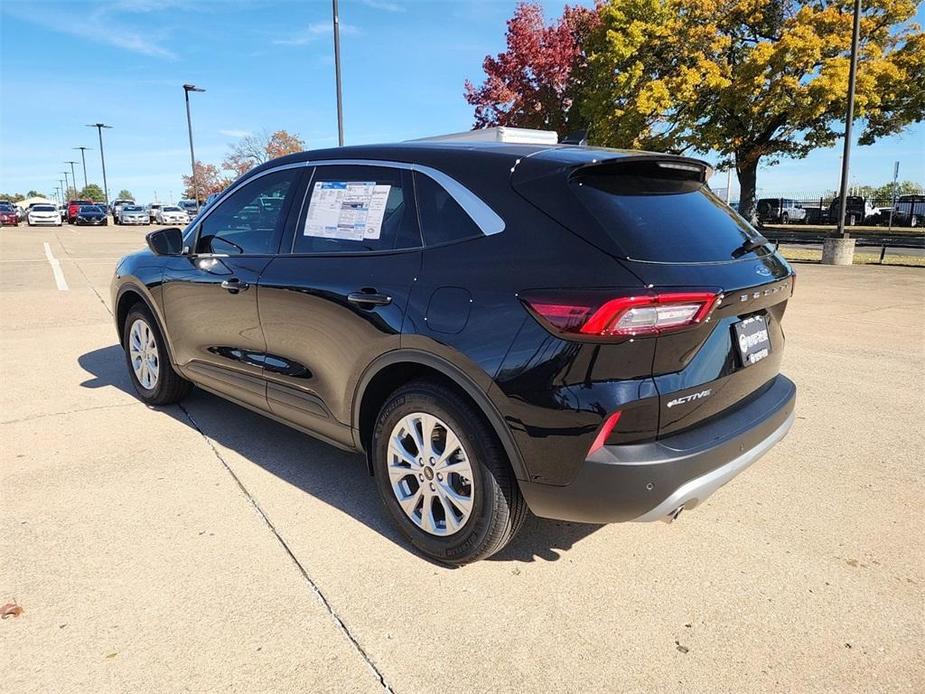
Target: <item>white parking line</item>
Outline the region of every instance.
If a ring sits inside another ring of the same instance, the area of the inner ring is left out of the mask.
[[[44,249],[46,257],[52,269],[58,290],[65,291],[69,289],[63,273],[59,260],[54,257],[48,243],[44,241]]]

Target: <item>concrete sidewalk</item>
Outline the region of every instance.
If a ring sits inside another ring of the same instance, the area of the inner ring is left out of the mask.
[[[911,268],[798,266],[797,290],[784,322],[789,341],[783,369],[799,385],[798,422],[785,442],[700,508],[672,524],[588,526],[531,519],[517,540],[497,557],[456,571],[435,566],[412,554],[388,522],[361,460],[198,390],[180,407],[150,410],[134,399],[107,305],[113,258],[141,244],[143,229],[63,229],[0,231],[0,604],[15,599],[25,613],[0,622],[0,648],[7,660],[0,691],[360,691],[390,688],[397,692],[488,691],[921,691],[925,686],[921,655],[925,642],[925,525],[916,511],[925,495],[922,387],[925,338],[925,272]],[[58,289],[42,245],[47,241],[69,288]]]

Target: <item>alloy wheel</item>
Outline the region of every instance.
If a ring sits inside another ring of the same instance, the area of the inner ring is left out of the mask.
[[[388,450],[388,470],[390,486],[399,504],[408,518],[420,529],[434,536],[448,536],[460,531],[472,515],[475,491],[470,460],[458,437],[445,422],[427,413],[417,412],[405,416],[394,427],[390,436]]]
[[[153,332],[148,324],[144,320],[136,319],[132,324],[129,336],[129,352],[133,370],[137,380],[142,387],[148,390],[153,390],[157,385],[159,373],[159,357],[157,345]]]

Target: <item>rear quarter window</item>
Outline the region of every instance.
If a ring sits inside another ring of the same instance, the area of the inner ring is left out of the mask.
[[[427,175],[415,172],[414,177],[418,209],[425,246],[434,246],[483,236],[482,230],[456,201],[448,191]]]

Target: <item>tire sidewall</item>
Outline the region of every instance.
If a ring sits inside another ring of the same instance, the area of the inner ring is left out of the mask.
[[[373,437],[373,463],[376,481],[383,503],[405,537],[421,552],[439,561],[458,564],[478,551],[490,531],[496,496],[497,482],[484,462],[491,452],[479,439],[479,428],[473,426],[472,416],[458,409],[453,402],[441,400],[425,388],[404,390],[389,400],[383,408],[377,421]],[[471,464],[474,495],[472,513],[463,528],[452,535],[444,537],[431,535],[416,526],[405,514],[393,492],[387,468],[389,438],[393,429],[402,418],[414,412],[425,412],[438,418],[453,430],[466,452]]]

